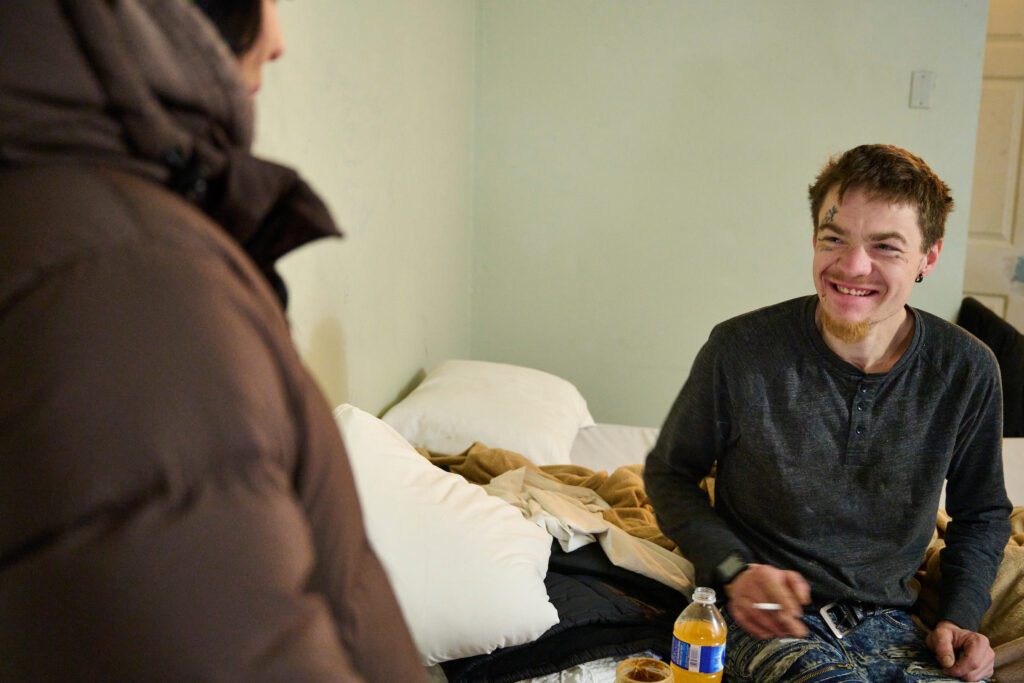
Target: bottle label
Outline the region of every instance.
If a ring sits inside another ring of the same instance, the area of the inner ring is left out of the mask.
[[[671,660],[674,665],[686,671],[710,674],[717,673],[723,670],[724,664],[725,644],[710,646],[703,646],[690,644],[673,637],[671,656]]]

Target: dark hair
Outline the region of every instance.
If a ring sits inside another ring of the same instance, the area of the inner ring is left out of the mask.
[[[216,27],[222,37],[236,56],[241,56],[250,49],[257,39],[261,27],[262,13],[262,0],[194,0],[196,6],[202,10]]]
[[[919,226],[922,233],[922,253],[926,252],[943,237],[946,219],[954,204],[949,188],[920,158],[903,149],[889,145],[860,145],[828,161],[809,189],[813,225],[817,233],[819,212],[826,196],[831,189],[838,185],[838,196],[840,203],[848,189],[862,189],[874,198],[917,208]]]

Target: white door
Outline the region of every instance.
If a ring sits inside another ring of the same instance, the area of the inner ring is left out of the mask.
[[[1024,124],[1024,0],[990,0],[979,121],[963,295],[975,297],[1020,330],[1024,331],[1024,169],[1022,165],[1022,147]]]

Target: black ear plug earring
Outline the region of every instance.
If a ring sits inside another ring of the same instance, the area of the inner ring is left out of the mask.
[[[923,273],[919,273],[917,277],[915,279],[915,283],[920,283],[922,282],[924,278]]]

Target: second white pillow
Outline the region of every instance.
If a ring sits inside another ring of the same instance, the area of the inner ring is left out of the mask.
[[[531,368],[482,361],[448,360],[433,369],[407,397],[389,410],[383,418],[412,444],[438,453],[457,454],[467,449],[475,442],[520,453],[538,465],[568,464],[573,443],[579,429],[595,424],[584,399],[573,384],[552,374]]]

